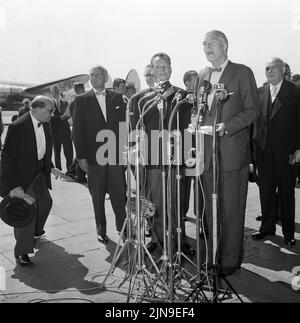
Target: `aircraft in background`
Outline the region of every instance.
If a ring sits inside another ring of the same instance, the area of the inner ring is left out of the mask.
[[[89,80],[90,78],[88,74],[81,74],[43,84],[35,85],[28,83],[0,81],[0,105],[2,109],[2,115],[5,124],[9,124],[13,115],[17,113],[22,104],[23,98],[28,98],[31,100],[38,95],[44,95],[52,97],[51,90],[52,86],[58,86],[62,94],[63,99],[71,101],[75,94],[73,88],[74,82],[80,82],[85,84],[87,91],[90,87]],[[140,80],[136,70],[132,69],[127,75],[126,80],[127,84],[133,84],[137,92],[140,91]],[[109,74],[108,81],[106,84],[106,88],[112,88],[113,81]]]
[[[36,95],[46,95],[51,96],[50,90],[52,86],[57,85],[60,89],[62,93],[67,93],[73,89],[74,82],[78,82],[87,83],[89,80],[89,74],[81,74],[78,75],[62,79],[39,85],[33,86],[33,84],[16,82],[0,82],[0,105],[4,111],[17,111],[22,106],[22,102],[24,98],[28,98],[32,100]]]
[[[89,74],[81,74],[58,80],[43,84],[35,85],[27,83],[0,81],[0,105],[3,111],[18,111],[22,104],[23,98],[28,98],[32,100],[36,95],[46,95],[51,97],[51,89],[54,85],[58,86],[62,94],[64,99],[69,100],[74,96],[73,86],[75,82],[81,82],[85,84],[88,89],[89,87]],[[140,80],[138,74],[135,69],[131,69],[127,75],[126,80],[127,84],[133,84],[137,92],[140,91]],[[106,84],[106,88],[112,88],[112,79],[110,75]]]

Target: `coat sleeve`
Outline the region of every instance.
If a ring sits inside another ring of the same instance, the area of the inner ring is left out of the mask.
[[[74,142],[76,153],[78,159],[87,159],[86,140],[86,118],[85,114],[86,110],[84,99],[81,97],[77,97],[74,102],[74,111],[73,130],[73,134]]]
[[[10,125],[8,129],[2,154],[1,159],[1,165],[2,175],[3,187],[4,191],[8,194],[10,190],[15,188],[21,186],[20,182],[18,179],[17,168],[17,164],[16,164],[18,156],[19,147],[20,141],[18,140],[19,136],[19,126],[14,125]]]

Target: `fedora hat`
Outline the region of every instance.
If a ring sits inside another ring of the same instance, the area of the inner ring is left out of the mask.
[[[17,228],[21,228],[25,227],[30,224],[33,220],[35,216],[35,208],[34,204],[30,205],[23,199],[16,198],[12,198],[7,196],[0,202],[0,216],[3,221],[10,226]]]

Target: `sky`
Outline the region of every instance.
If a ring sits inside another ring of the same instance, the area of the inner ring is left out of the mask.
[[[142,87],[146,87],[143,75],[145,65],[149,63],[153,54],[163,51],[171,56],[173,71],[171,81],[174,85],[183,87],[182,77],[185,72],[191,69],[198,71],[209,64],[204,56],[202,43],[205,33],[214,29],[219,29],[227,35],[229,42],[229,57],[231,61],[247,65],[253,70],[258,86],[265,82],[264,67],[267,60],[271,57],[279,57],[288,62],[294,74],[300,74],[300,0],[217,0],[210,1],[196,0],[0,0],[0,80],[4,80],[42,83],[82,73],[87,73],[92,66],[100,64],[107,68],[112,78],[120,77],[125,79],[130,69],[136,69],[141,77]]]

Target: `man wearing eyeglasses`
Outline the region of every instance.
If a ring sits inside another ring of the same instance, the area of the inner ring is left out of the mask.
[[[296,178],[296,169],[295,164],[300,162],[300,106],[299,95],[295,85],[285,79],[286,65],[280,58],[271,58],[266,65],[265,72],[269,83],[259,89],[259,94],[261,110],[260,117],[256,120],[254,132],[255,148],[255,154],[258,171],[259,181],[259,188],[262,213],[262,222],[259,231],[252,235],[253,240],[260,240],[266,237],[275,235],[276,229],[276,220],[278,215],[281,217],[284,240],[284,244],[290,246],[294,246],[296,242],[294,238],[295,226],[295,197],[294,189]]]
[[[52,151],[52,141],[49,126],[49,122],[54,111],[54,102],[46,96],[37,96],[32,102],[30,112],[23,115],[10,125],[7,134],[3,150],[1,162],[4,191],[4,196],[8,195],[12,198],[24,199],[29,204],[35,203],[36,214],[32,222],[23,228],[14,228],[14,233],[16,241],[16,245],[14,251],[17,263],[21,266],[30,266],[33,264],[27,255],[34,252],[34,238],[38,238],[45,234],[44,227],[52,206],[52,199],[48,189],[51,189],[51,183],[50,172],[57,178],[61,176],[60,170],[54,169],[51,161]]]

